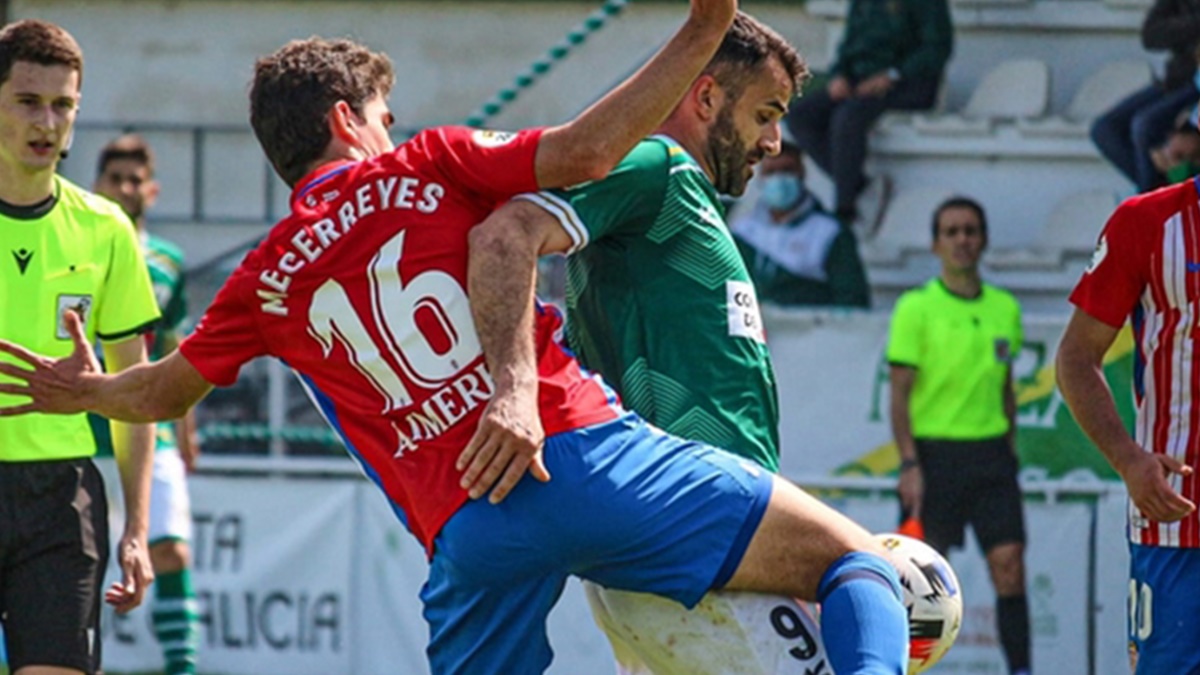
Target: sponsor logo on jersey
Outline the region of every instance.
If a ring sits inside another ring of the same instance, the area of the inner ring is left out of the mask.
[[[726,282],[727,298],[728,329],[730,336],[749,338],[761,343],[765,343],[765,336],[756,295],[752,284],[744,281],[730,280]]]
[[[482,147],[489,148],[499,147],[507,144],[516,139],[517,133],[513,132],[490,130],[475,130],[472,135],[472,140],[478,145]]]
[[[1098,242],[1090,262],[1085,270],[1086,275],[1098,268],[1107,255],[1108,249],[1106,237],[1102,236]]]
[[[74,312],[80,319],[86,330],[93,302],[90,294],[81,295],[61,294],[57,298],[56,319],[56,337],[60,339],[69,340],[71,337],[65,325],[64,315],[67,310]]]

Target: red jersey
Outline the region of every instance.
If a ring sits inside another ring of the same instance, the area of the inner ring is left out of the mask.
[[[1111,326],[1121,327],[1129,316],[1134,330],[1136,351],[1133,382],[1136,410],[1135,441],[1147,451],[1169,455],[1199,471],[1191,477],[1172,476],[1167,480],[1185,499],[1200,500],[1200,361],[1200,179],[1195,179],[1128,199],[1112,214],[1101,235],[1093,260],[1071,296],[1071,302],[1091,316]],[[1177,523],[1150,521],[1130,502],[1130,538],[1133,543],[1186,548],[1200,548],[1200,516],[1194,512]]]
[[[436,533],[468,497],[453,463],[471,437],[494,389],[474,327],[466,293],[469,230],[513,194],[537,190],[533,162],[541,131],[507,134],[458,128],[440,128],[424,131],[392,153],[365,161],[328,164],[298,182],[291,198],[291,211],[238,266],[180,350],[201,375],[215,385],[232,385],[242,364],[261,355],[275,355],[298,373],[310,396],[368,475],[382,488],[430,554]],[[560,344],[562,318],[551,308],[538,307],[536,327],[541,420],[548,435],[613,419],[620,414],[614,393],[582,370]]]

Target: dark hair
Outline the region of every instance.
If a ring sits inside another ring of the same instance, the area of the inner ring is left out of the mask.
[[[703,72],[712,76],[722,88],[736,98],[740,95],[748,72],[759,66],[772,55],[777,57],[785,69],[793,85],[793,93],[798,94],[810,75],[807,65],[796,49],[775,30],[742,11],[738,11],[718,50]]]
[[[139,135],[130,133],[117,137],[104,146],[99,155],[97,163],[97,175],[103,174],[109,163],[118,160],[133,160],[146,167],[152,177],[155,171],[155,160],[153,151],[147,142]]]
[[[328,40],[314,36],[306,40],[291,41],[272,54],[257,60],[250,95],[250,121],[259,142],[272,165],[287,184],[294,185],[327,148],[332,138],[327,122],[329,113],[338,101],[344,101],[358,114],[362,115],[366,101],[376,95],[387,96],[394,83],[394,70],[387,56],[346,39]]]
[[[64,65],[78,72],[82,84],[83,56],[82,51],[75,39],[64,29],[52,23],[31,19],[9,23],[0,30],[0,84],[8,80],[14,63],[21,61],[47,66]]]
[[[981,232],[986,242],[988,235],[988,227],[986,214],[980,203],[973,199],[965,196],[957,195],[944,200],[936,209],[933,214],[931,227],[932,239],[936,242],[938,235],[938,223],[943,212],[952,208],[966,208],[975,212],[980,222]]]

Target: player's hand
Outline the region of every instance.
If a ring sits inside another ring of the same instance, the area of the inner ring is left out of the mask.
[[[155,579],[144,538],[134,537],[127,533],[122,539],[118,548],[118,561],[122,571],[122,580],[112,584],[105,594],[105,601],[114,607],[117,613],[124,614],[140,605],[149,586]]]
[[[57,360],[40,355],[13,343],[0,340],[0,351],[16,358],[22,365],[0,362],[0,373],[18,382],[0,382],[0,393],[28,397],[32,400],[28,403],[0,408],[0,417],[24,414],[34,412],[67,414],[85,411],[86,379],[102,372],[95,355],[84,333],[82,322],[74,312],[64,312],[65,325],[74,343],[74,351],[68,356]]]
[[[542,453],[544,433],[538,412],[536,386],[529,391],[494,396],[485,409],[476,432],[456,462],[456,469],[465,471],[460,483],[473,499],[478,499],[490,490],[489,502],[495,504],[503,500],[528,470],[537,479],[543,482],[550,481],[550,475],[543,462]]]
[[[1181,463],[1173,457],[1145,452],[1138,452],[1129,463],[1122,467],[1121,474],[1125,482],[1131,499],[1144,516],[1158,522],[1175,522],[1194,512],[1196,505],[1173,490],[1166,478],[1171,474],[1178,474],[1184,476],[1191,476],[1193,472],[1192,468]]]
[[[899,480],[897,489],[903,512],[916,519],[921,519],[921,506],[924,488],[923,474],[918,464],[901,470],[899,474]]]
[[[864,98],[877,98],[885,96],[891,89],[894,83],[890,76],[885,71],[874,75],[858,83],[854,90],[856,96]]]
[[[852,95],[853,90],[848,80],[842,76],[835,76],[829,82],[827,86],[827,91],[831,100],[835,101],[839,101],[847,99]]]

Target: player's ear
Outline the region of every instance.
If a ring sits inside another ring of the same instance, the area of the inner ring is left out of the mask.
[[[704,122],[710,122],[716,118],[724,103],[725,93],[712,75],[706,73],[700,75],[693,84],[687,95],[687,99],[695,110],[698,118]]]
[[[332,107],[328,116],[328,122],[333,139],[342,141],[356,146],[359,139],[357,128],[360,123],[359,117],[345,100],[339,100]]]
[[[156,201],[160,193],[161,187],[160,183],[156,180],[152,178],[148,182],[145,191],[144,203],[143,208],[148,209],[152,207]]]

